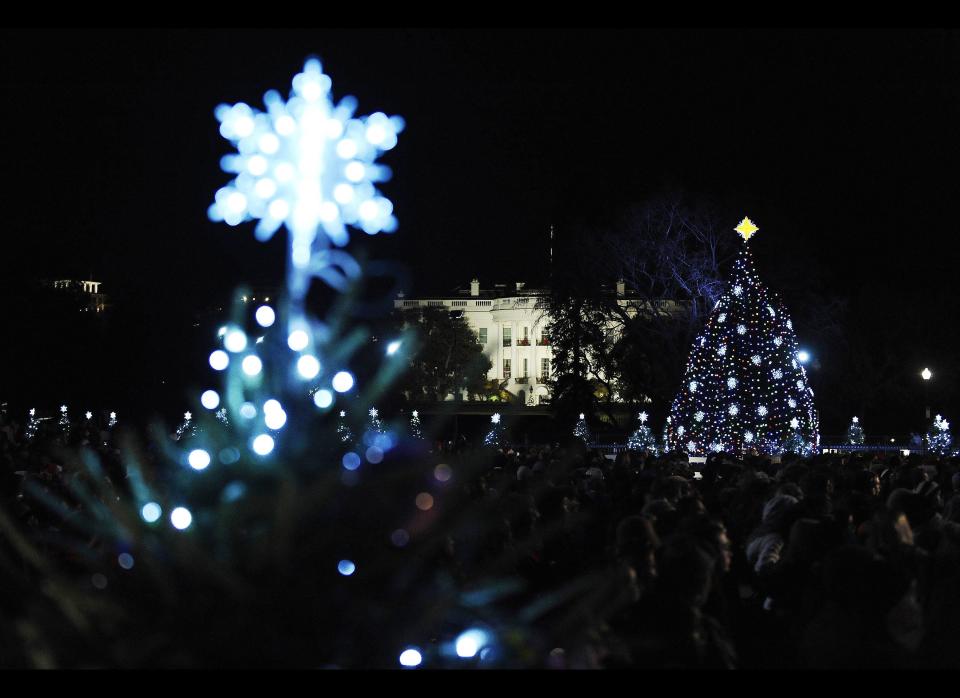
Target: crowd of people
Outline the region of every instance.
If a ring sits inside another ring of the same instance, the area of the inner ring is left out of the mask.
[[[541,598],[577,579],[590,580],[588,593],[580,593],[560,621],[543,624],[553,646],[548,663],[587,668],[955,668],[960,666],[960,648],[953,628],[960,627],[960,463],[926,456],[822,455],[804,459],[712,455],[702,464],[691,464],[683,454],[619,453],[615,458],[575,445],[564,448],[503,449],[496,454],[494,467],[473,484],[473,497],[494,502],[503,516],[498,540],[485,542],[489,560],[512,551],[514,570],[527,582],[533,598]],[[452,551],[477,541],[453,540]]]
[[[443,542],[428,558],[462,593],[478,592],[491,580],[515,580],[514,592],[491,596],[485,614],[493,635],[499,634],[503,663],[548,668],[669,668],[692,669],[777,668],[959,668],[960,658],[956,627],[960,627],[960,461],[921,455],[887,456],[860,453],[781,458],[714,454],[698,465],[682,454],[604,453],[575,441],[559,446],[500,448],[460,445],[454,452],[433,448],[426,457],[449,468],[457,512],[439,520]],[[60,525],[57,516],[30,499],[29,481],[69,501],[69,479],[90,476],[51,455],[64,446],[85,447],[99,454],[103,478],[121,498],[130,492],[113,431],[102,424],[76,422],[69,435],[51,421],[28,438],[26,427],[5,415],[0,420],[0,464],[3,507],[28,530]],[[521,647],[509,645],[510,627],[525,627]]]

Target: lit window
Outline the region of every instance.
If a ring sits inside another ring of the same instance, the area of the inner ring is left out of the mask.
[[[511,376],[511,359],[503,359],[503,378],[508,380]]]
[[[550,359],[546,358],[541,358],[541,368],[540,372],[541,376],[541,381],[546,382],[550,375]]]
[[[508,327],[503,327],[503,346],[508,347],[512,346],[512,328]]]

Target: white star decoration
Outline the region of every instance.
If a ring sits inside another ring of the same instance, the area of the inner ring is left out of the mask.
[[[67,406],[65,405],[63,405],[60,407],[60,411],[65,413],[67,410]]]
[[[88,410],[85,414],[85,415],[88,420],[92,418],[92,413],[89,411]]]
[[[412,413],[412,417],[414,418],[418,418],[418,411],[414,410]]]
[[[377,417],[378,413],[378,412],[375,408],[371,408],[369,412],[369,415],[373,418]]]
[[[648,417],[647,413],[645,412],[641,412],[638,416],[639,419],[641,423],[645,423],[647,421]]]
[[[35,408],[31,408],[29,412],[30,416],[34,416],[35,414]]]
[[[791,428],[797,429],[799,426],[799,421],[795,416],[792,420],[791,418],[790,424]]]
[[[188,421],[192,419],[192,415],[191,412],[188,411],[184,413],[184,416],[185,420],[189,420]]]
[[[341,410],[339,414],[340,417],[345,417],[346,414],[345,411]]]
[[[852,422],[855,424],[859,422],[859,421],[858,417],[854,416],[852,419]]]
[[[499,413],[494,413],[491,417],[491,422],[494,424],[498,424],[500,421],[501,417]]]

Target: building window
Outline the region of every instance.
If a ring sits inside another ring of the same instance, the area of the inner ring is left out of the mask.
[[[541,358],[541,382],[545,382],[549,379],[550,373],[550,359],[546,358]]]
[[[503,378],[508,380],[511,376],[511,359],[503,359]]]
[[[547,328],[542,330],[540,339],[538,342],[538,346],[550,346],[549,328]]]
[[[522,329],[522,335],[517,341],[518,346],[530,346],[529,334],[528,333],[529,329],[526,325]]]
[[[512,328],[508,327],[503,327],[503,347],[508,347],[512,346]]]
[[[484,345],[488,342],[488,328],[483,327],[478,329],[478,340],[479,344]]]
[[[522,376],[526,378],[529,374],[528,373],[528,359],[524,357],[523,362],[523,371]]]

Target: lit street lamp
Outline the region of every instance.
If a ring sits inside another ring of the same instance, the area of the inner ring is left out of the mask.
[[[925,416],[928,421],[930,418],[929,393],[929,382],[932,376],[932,372],[926,366],[921,373],[921,376],[924,382],[925,400]]]

